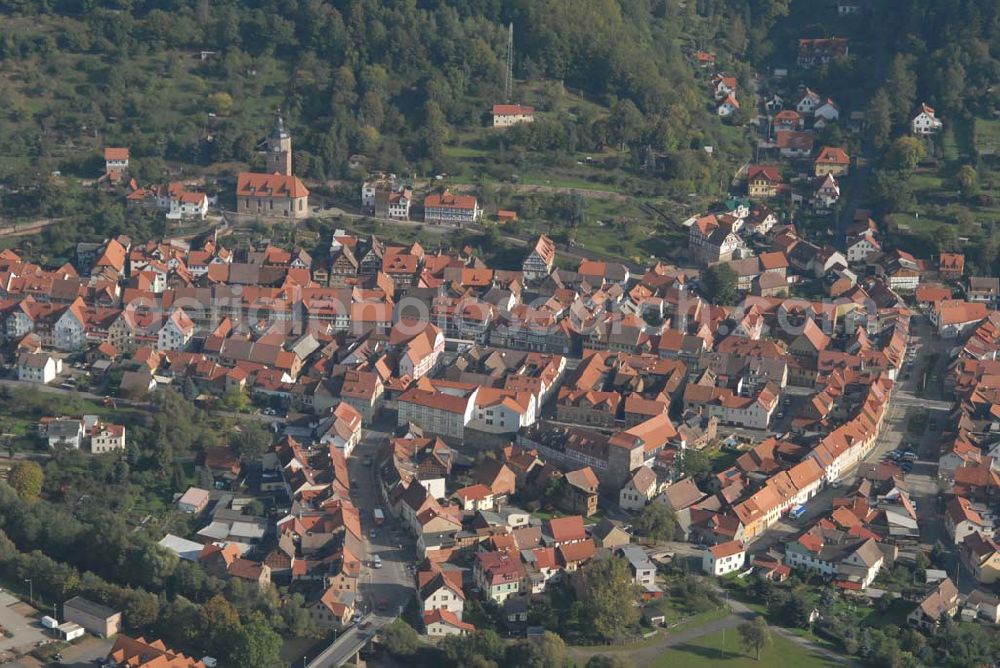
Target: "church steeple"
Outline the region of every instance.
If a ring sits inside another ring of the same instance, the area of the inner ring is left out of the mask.
[[[267,141],[267,171],[272,174],[276,172],[283,175],[292,175],[292,140],[285,127],[282,115],[279,109],[271,134]]]

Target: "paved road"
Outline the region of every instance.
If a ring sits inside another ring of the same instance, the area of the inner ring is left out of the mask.
[[[112,639],[103,639],[87,634],[84,640],[68,647],[61,652],[63,659],[58,665],[73,668],[94,668],[96,659],[106,659],[114,643]]]
[[[358,484],[351,498],[360,511],[365,539],[365,562],[370,565],[376,553],[382,561],[382,568],[365,567],[359,589],[359,607],[366,615],[363,621],[372,625],[364,630],[352,626],[308,664],[308,668],[325,668],[342,665],[349,660],[368,642],[375,632],[395,619],[409,602],[414,593],[415,578],[406,567],[415,562],[415,550],[412,539],[404,534],[388,517],[385,526],[375,527],[372,511],[380,505],[375,466],[364,466],[364,458],[375,455],[387,442],[388,432],[365,430],[363,440],[357,447],[348,462],[350,480]],[[375,537],[370,536],[374,529]]]
[[[948,344],[938,337],[925,318],[919,317],[911,321],[912,348],[916,351],[910,378],[900,377],[891,397],[884,428],[873,449],[863,461],[876,463],[902,444],[916,441],[928,449],[934,448],[934,461],[918,462],[910,473],[905,476],[921,514],[934,508],[938,488],[936,478],[936,444],[940,436],[940,430],[927,429],[921,437],[908,432],[909,421],[916,415],[929,412],[942,416],[951,409],[951,403],[943,400],[938,393],[926,398],[915,396],[923,376],[918,372],[929,358],[936,356],[938,366],[946,364]],[[752,542],[754,553],[761,552],[801,531],[832,508],[832,501],[857,480],[858,467],[844,475],[836,485],[823,488],[806,506],[804,514],[796,520],[783,517]],[[941,522],[930,521],[923,524],[921,543],[935,537]],[[934,389],[939,391],[940,382]]]
[[[0,652],[11,650],[29,650],[38,642],[46,639],[45,630],[36,618],[27,616],[33,613],[33,609],[16,596],[8,592],[0,592],[0,623],[10,634],[0,639]]]

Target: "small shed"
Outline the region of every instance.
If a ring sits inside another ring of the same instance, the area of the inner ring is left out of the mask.
[[[85,634],[85,629],[77,623],[71,622],[65,622],[57,627],[57,631],[62,639],[68,642],[81,637]]]
[[[647,606],[644,606],[641,611],[643,619],[651,626],[661,626],[665,625],[665,615],[659,607],[654,605]]]
[[[204,511],[210,500],[210,491],[195,487],[190,487],[178,501],[178,509],[184,512],[197,515]]]

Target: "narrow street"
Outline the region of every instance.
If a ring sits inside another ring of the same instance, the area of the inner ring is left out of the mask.
[[[357,446],[348,461],[349,475],[352,485],[352,499],[360,514],[365,550],[357,608],[363,615],[361,622],[352,626],[339,636],[308,664],[308,668],[327,668],[341,665],[353,657],[378,631],[400,615],[415,593],[415,580],[408,567],[416,562],[415,544],[409,534],[386,513],[386,522],[378,527],[373,518],[373,510],[381,507],[376,465],[364,465],[369,457],[377,461],[377,455],[388,441],[389,432],[365,429],[361,443]],[[381,568],[374,568],[375,555],[381,560]]]
[[[938,337],[925,317],[916,315],[911,322],[912,341],[909,347],[916,351],[911,367],[913,372],[904,372],[898,380],[890,400],[884,427],[872,451],[862,461],[866,463],[878,462],[893,450],[906,443],[914,443],[920,459],[905,477],[913,499],[922,512],[935,508],[938,489],[936,473],[939,441],[944,417],[951,408],[951,403],[940,398],[940,383],[934,384],[931,390],[932,397],[925,398],[915,395],[922,383],[923,376],[920,372],[931,358],[936,361],[936,367],[933,372],[940,379],[947,362],[948,343]],[[795,520],[783,517],[751,543],[753,552],[762,552],[796,534],[832,508],[832,501],[857,482],[858,466],[849,471],[834,485],[826,486],[806,504],[805,514]],[[943,523],[935,521],[921,523],[921,543],[931,545],[939,538]],[[938,428],[932,428],[930,419],[921,435],[909,433],[910,420],[921,414],[936,415]]]

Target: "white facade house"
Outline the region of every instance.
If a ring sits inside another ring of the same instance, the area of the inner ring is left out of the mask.
[[[840,112],[839,108],[832,100],[828,99],[817,107],[813,112],[814,119],[821,119],[827,123],[839,120]]]
[[[424,625],[428,636],[435,637],[441,637],[449,635],[454,635],[465,636],[474,632],[476,628],[472,625],[464,622],[446,610],[435,610],[424,614]]]
[[[94,427],[91,437],[91,451],[95,454],[102,454],[110,452],[117,452],[124,451],[126,446],[125,428],[123,425],[107,424],[100,424]]]
[[[62,370],[62,360],[43,353],[22,353],[18,359],[18,380],[22,381],[47,384],[53,381]]]
[[[385,205],[385,213],[388,218],[398,220],[408,220],[412,199],[412,193],[408,188],[403,191],[391,192],[386,194]],[[381,213],[381,208],[380,203],[377,198],[376,205],[376,214]]]
[[[84,429],[82,420],[70,419],[56,419],[48,423],[47,428],[47,440],[49,448],[62,447],[77,449],[81,447],[84,436]]]
[[[722,423],[735,425],[750,429],[766,429],[778,404],[777,397],[768,391],[762,391],[757,398],[742,397],[734,395],[724,397],[717,403],[708,404],[706,413],[711,417],[715,417]]]
[[[914,135],[930,135],[935,134],[941,131],[943,127],[943,122],[935,116],[935,110],[926,104],[922,104],[920,112],[911,120],[911,130]]]
[[[418,379],[428,374],[436,368],[441,354],[444,350],[445,344],[445,338],[443,332],[435,326],[429,326],[426,331],[415,337],[406,344],[405,350],[399,361],[399,375],[407,375],[414,379]]]
[[[556,250],[554,242],[545,235],[540,235],[531,251],[522,263],[522,271],[526,280],[531,281],[542,280],[551,273],[554,263]]]
[[[847,242],[847,249],[846,251],[848,263],[854,264],[864,262],[871,253],[882,250],[871,237],[863,236],[854,238],[849,238]]]
[[[175,308],[160,329],[158,333],[157,345],[159,351],[179,351],[184,349],[194,334],[194,324],[182,309]]]
[[[402,426],[411,422],[420,426],[427,432],[458,440],[464,439],[465,428],[472,419],[475,409],[475,400],[478,393],[478,388],[463,397],[436,391],[412,388],[401,394],[397,401],[398,417],[398,425]]]
[[[515,104],[499,104],[493,106],[492,110],[493,122],[493,127],[509,127],[521,123],[534,122],[534,108],[530,106]]]
[[[56,349],[66,351],[74,351],[83,348],[86,343],[86,331],[80,308],[75,302],[59,317],[55,324],[54,331],[54,345]]]
[[[732,116],[740,107],[739,103],[734,95],[730,94],[718,105],[717,110],[718,115],[724,118]]]
[[[619,507],[624,510],[642,510],[654,497],[658,491],[658,480],[656,474],[647,466],[643,466],[636,469],[619,493]]]
[[[204,219],[208,211],[208,198],[205,193],[197,192],[192,192],[184,190],[170,195],[169,202],[169,208],[166,215],[167,218],[172,220],[192,218]]]
[[[821,97],[813,91],[807,88],[803,96],[796,105],[796,111],[804,115],[812,115],[815,111],[823,102]]]
[[[120,173],[127,169],[129,165],[130,152],[128,148],[120,147],[106,147],[104,150],[105,166],[105,173],[108,174]]]
[[[361,439],[362,431],[362,416],[353,406],[345,402],[341,402],[335,408],[325,431],[318,441],[322,445],[335,447],[342,451],[345,457],[349,457]]]
[[[703,552],[702,565],[703,570],[707,575],[720,576],[739,570],[744,566],[746,559],[746,549],[741,541],[728,541],[711,547]]]
[[[526,392],[516,393],[511,392],[500,394],[479,392],[476,403],[476,409],[470,422],[469,427],[477,430],[495,434],[508,433],[515,433],[524,427],[528,427],[535,424],[537,405],[535,396]]]
[[[445,610],[456,616],[459,620],[463,617],[465,595],[460,585],[442,574],[438,574],[418,589],[421,608],[424,613],[436,610]]]

